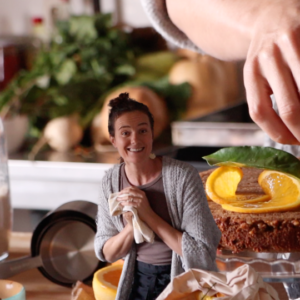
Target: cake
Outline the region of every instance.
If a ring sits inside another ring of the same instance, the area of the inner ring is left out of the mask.
[[[219,249],[231,250],[235,254],[243,251],[268,252],[300,252],[300,207],[296,210],[270,213],[251,214],[247,213],[238,213],[225,210],[218,204],[212,201],[208,200],[209,207],[217,225],[222,232],[222,236],[219,245]],[[244,176],[238,186],[236,194],[245,194],[252,198],[264,194],[258,183],[257,179],[262,170],[254,168],[242,168]],[[208,177],[213,170],[212,169],[200,173],[201,178],[204,186]]]

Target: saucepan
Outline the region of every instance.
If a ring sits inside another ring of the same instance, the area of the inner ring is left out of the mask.
[[[37,267],[42,274],[50,280],[58,284],[71,287],[77,281],[87,282],[92,280],[93,275],[95,271],[105,266],[105,263],[99,261],[96,256],[94,250],[94,241],[96,229],[95,218],[97,211],[97,205],[91,202],[82,200],[67,202],[45,216],[37,226],[33,232],[31,243],[31,256],[23,257],[17,259],[5,261],[0,263],[0,279],[8,278],[23,271]]]

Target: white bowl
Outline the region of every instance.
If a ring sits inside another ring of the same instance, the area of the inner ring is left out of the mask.
[[[24,143],[29,126],[29,121],[27,116],[25,115],[17,115],[17,116],[6,118],[3,122],[6,139],[7,146],[7,150],[9,154],[13,153],[18,151],[22,145]]]

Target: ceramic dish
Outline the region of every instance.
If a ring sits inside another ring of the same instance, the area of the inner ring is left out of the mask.
[[[5,300],[26,300],[25,289],[22,284],[19,283],[14,281],[8,280],[0,280],[0,299]]]

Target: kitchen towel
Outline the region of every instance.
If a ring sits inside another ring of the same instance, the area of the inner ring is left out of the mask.
[[[136,243],[139,244],[145,241],[148,242],[153,243],[154,239],[154,233],[139,217],[136,208],[135,208],[131,206],[125,206],[123,207],[117,199],[118,198],[128,196],[129,194],[112,193],[108,199],[109,207],[110,212],[111,216],[116,216],[128,211],[132,212],[133,216],[133,218],[134,238]]]
[[[187,300],[198,299],[205,299],[205,297],[199,298],[199,294],[209,296],[213,299],[224,300],[279,300],[278,294],[274,288],[263,280],[261,276],[251,267],[249,265],[245,264],[231,272],[225,273],[221,273],[210,271],[206,271],[198,269],[191,269],[186,272],[179,275],[174,278],[156,300],[175,300],[183,299]],[[215,294],[221,293],[225,295],[220,297]]]

